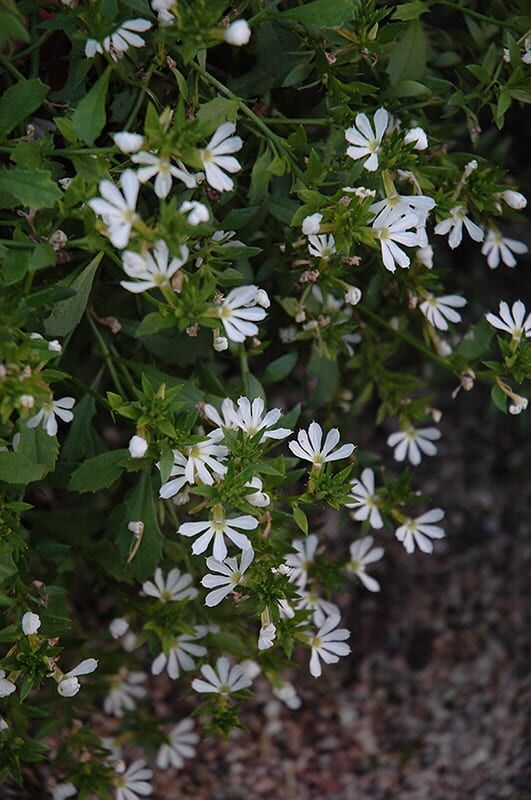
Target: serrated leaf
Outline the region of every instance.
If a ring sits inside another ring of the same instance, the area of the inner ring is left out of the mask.
[[[17,83],[5,91],[0,100],[0,138],[4,138],[30,115],[40,107],[50,89],[38,79],[34,78]]]
[[[139,483],[127,496],[120,513],[120,519],[117,523],[118,533],[116,539],[122,558],[126,562],[131,553],[131,549],[134,543],[134,535],[127,528],[130,521],[141,521],[144,526],[139,547],[129,566],[130,573],[139,581],[143,581],[152,576],[161,559],[164,539],[159,527],[157,519],[154,498],[157,492],[153,486],[150,474],[146,471],[142,473]]]
[[[69,490],[81,493],[88,492],[96,492],[109,487],[121,476],[125,469],[125,462],[129,456],[128,451],[123,449],[103,453],[87,460],[73,472],[68,486]]]
[[[30,170],[16,167],[0,170],[0,191],[4,191],[17,200],[19,204],[35,209],[50,208],[60,199],[62,193],[57,184],[53,179],[50,172],[43,170]]]
[[[44,323],[45,332],[51,336],[65,336],[77,327],[85,311],[96,271],[103,256],[103,252],[99,252],[68,287],[76,292],[73,296],[56,304],[51,314]]]
[[[25,485],[42,478],[46,471],[43,465],[34,463],[28,459],[25,455],[17,452],[0,452],[0,480],[8,484],[17,484]]]

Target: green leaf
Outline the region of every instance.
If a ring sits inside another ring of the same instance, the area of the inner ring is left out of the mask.
[[[341,25],[352,20],[354,12],[354,8],[357,3],[355,0],[315,0],[300,6],[277,13],[276,12],[274,19],[286,20],[287,19],[306,23],[316,25],[320,27],[332,27]]]
[[[25,485],[42,478],[45,473],[45,466],[33,463],[23,454],[16,452],[0,452],[0,481],[10,484],[20,484]]]
[[[60,189],[52,177],[50,172],[43,170],[30,170],[22,168],[11,168],[0,170],[0,191],[4,191],[17,200],[19,204],[35,209],[50,208],[58,201],[62,194]]]
[[[387,68],[392,86],[406,80],[416,80],[422,78],[426,69],[426,57],[427,47],[426,38],[421,23],[417,19],[407,25],[405,32],[393,49]]]
[[[470,331],[461,342],[456,350],[456,354],[467,359],[476,359],[483,355],[488,349],[494,333],[492,328],[484,318],[481,321],[473,326]]]
[[[122,557],[125,562],[131,554],[131,548],[134,542],[134,535],[127,527],[130,521],[141,521],[144,527],[139,547],[130,564],[130,572],[137,580],[142,581],[152,576],[161,558],[164,539],[159,527],[157,519],[154,498],[156,494],[149,472],[145,471],[141,476],[138,484],[127,496],[123,508],[120,521],[115,520],[119,531],[116,540]]]
[[[95,140],[102,131],[106,121],[105,105],[108,86],[112,69],[109,65],[105,71],[83,99],[79,103],[76,110],[73,115],[72,119],[75,131],[80,138],[89,145],[93,144]]]
[[[331,400],[335,393],[339,382],[340,374],[339,369],[336,363],[321,355],[317,349],[314,349],[307,368],[310,375],[314,376],[315,382],[315,386],[310,393],[309,400],[313,405],[319,406],[324,405]]]
[[[294,506],[293,511],[293,516],[294,520],[298,527],[302,530],[304,534],[308,534],[309,526],[307,517],[305,513],[298,506]]]
[[[262,378],[263,383],[268,383],[277,382],[287,377],[292,371],[298,359],[298,353],[295,350],[270,362],[264,371]]]
[[[219,96],[201,106],[197,115],[197,119],[206,135],[212,133],[222,124],[228,121],[235,122],[238,110],[238,104],[236,100],[226,98]]]
[[[503,391],[497,386],[493,386],[491,393],[491,398],[494,404],[502,413],[507,414],[507,397]]]
[[[419,81],[406,79],[393,86],[384,93],[385,98],[415,97],[422,95],[427,95],[431,94],[430,89]]]
[[[49,436],[41,426],[29,429],[25,424],[20,427],[20,440],[18,448],[18,453],[28,458],[31,462],[40,466],[43,470],[43,476],[55,467],[58,453],[58,445],[57,438]]]
[[[103,252],[99,252],[78,276],[69,284],[69,288],[75,291],[75,295],[57,303],[50,315],[44,323],[45,332],[51,336],[65,336],[76,328],[81,319],[86,308],[96,271],[103,256]]]
[[[30,115],[40,107],[50,89],[38,79],[35,78],[19,82],[5,91],[0,100],[0,139],[4,138]]]
[[[125,463],[129,457],[128,451],[123,449],[106,452],[87,460],[75,470],[71,477],[68,487],[69,491],[76,491],[80,493],[89,492],[96,492],[109,487],[120,477],[125,468]]]
[[[395,9],[393,19],[397,19],[403,21],[408,21],[418,19],[423,13],[428,13],[430,9],[428,4],[426,4],[425,0],[411,0],[411,2],[407,2]]]

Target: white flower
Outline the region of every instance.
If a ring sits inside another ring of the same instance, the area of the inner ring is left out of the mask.
[[[64,697],[70,697],[74,696],[80,691],[81,685],[77,676],[87,675],[95,671],[98,666],[98,661],[92,657],[84,660],[70,671],[65,674],[62,680],[58,683],[57,688],[58,693]]]
[[[186,718],[173,727],[168,736],[168,743],[161,745],[158,751],[156,761],[157,767],[164,770],[171,766],[177,769],[183,768],[185,759],[193,758],[196,754],[195,746],[199,741],[199,737],[193,730],[194,724],[192,719]]]
[[[52,800],[66,800],[71,797],[75,796],[77,794],[77,790],[74,784],[70,783],[61,783],[54,786],[51,790]]]
[[[128,244],[133,224],[138,218],[135,210],[139,191],[139,181],[135,172],[129,169],[123,172],[120,178],[120,184],[123,191],[123,195],[111,180],[105,179],[99,182],[99,190],[101,197],[94,198],[88,201],[88,204],[97,215],[101,217],[107,228],[107,233],[112,244],[119,249],[124,249]]]
[[[379,560],[384,556],[384,549],[380,547],[371,548],[374,542],[373,536],[367,536],[352,543],[350,547],[350,555],[351,559],[346,568],[348,572],[355,574],[369,591],[374,592],[380,591],[380,585],[378,581],[366,573],[366,566]]]
[[[6,674],[5,670],[0,670],[0,698],[7,697],[16,691],[16,685],[12,682],[5,678]]]
[[[514,402],[510,404],[508,410],[511,415],[519,415],[521,412],[526,410],[528,406],[528,399],[524,397],[517,395],[513,394],[512,398]]]
[[[301,700],[297,694],[294,686],[288,682],[283,682],[280,686],[274,687],[272,691],[273,695],[283,702],[290,710],[297,710],[301,705]]]
[[[249,42],[251,35],[251,30],[246,20],[242,19],[238,19],[231,23],[224,31],[224,40],[229,44],[235,46],[241,46],[245,45]]]
[[[319,626],[323,624],[326,618],[334,614],[339,614],[339,609],[337,605],[319,596],[314,588],[309,591],[300,589],[298,599],[295,606],[297,610],[306,610],[312,612],[312,618],[314,623]]]
[[[239,566],[237,559],[233,557],[226,558],[223,562],[211,557],[206,559],[207,568],[216,574],[209,573],[202,578],[201,583],[205,588],[214,589],[207,594],[205,601],[205,605],[209,607],[213,607],[217,605],[226,597],[235,590],[236,586],[244,583],[244,574],[254,559],[254,551],[250,548],[242,552]]]
[[[360,478],[352,482],[351,487],[351,498],[353,502],[346,504],[346,507],[356,509],[352,516],[353,520],[363,521],[368,519],[372,528],[379,529],[383,527],[383,521],[378,506],[378,500],[375,494],[375,487],[374,474],[373,470],[369,468],[365,468],[362,472]]]
[[[152,794],[152,787],[149,782],[153,778],[153,774],[152,770],[146,767],[146,762],[142,760],[136,760],[123,772],[125,766],[122,761],[114,779],[116,789],[115,800],[139,800],[140,796],[147,796]]]
[[[94,39],[87,40],[85,47],[85,57],[92,58],[98,53],[109,52],[113,59],[117,60],[123,57],[124,53],[128,50],[130,46],[138,48],[145,46],[145,40],[137,34],[149,30],[152,26],[152,22],[140,18],[123,22],[117,30],[112,34],[104,38],[102,43]]]
[[[515,342],[519,343],[522,338],[531,338],[531,313],[526,316],[526,308],[523,301],[519,300],[512,304],[512,309],[509,309],[507,302],[501,301],[499,305],[499,318],[492,313],[486,314],[486,319],[492,327],[510,334]]]
[[[172,639],[167,653],[161,652],[154,660],[151,668],[152,674],[159,675],[165,668],[170,678],[177,679],[180,675],[181,669],[185,671],[189,671],[195,668],[195,663],[192,657],[200,658],[206,655],[207,650],[204,646],[196,644],[197,639],[202,638],[207,631],[197,626],[193,634],[180,634]]]
[[[201,224],[208,221],[210,217],[208,207],[202,203],[197,201],[189,201],[187,200],[182,203],[179,209],[180,213],[187,215],[187,223],[192,226],[195,227]]]
[[[192,576],[186,572],[182,574],[178,568],[171,569],[165,580],[161,569],[157,567],[155,572],[153,581],[147,581],[143,583],[142,588],[146,595],[159,599],[164,603],[171,602],[178,602],[185,599],[194,599],[198,594],[198,590],[192,586],[193,580]]]
[[[125,711],[131,711],[135,709],[137,700],[145,698],[147,694],[146,690],[141,684],[145,682],[147,677],[146,673],[138,671],[133,671],[129,672],[124,669],[112,679],[110,691],[105,698],[104,703],[104,709],[105,713],[110,714],[119,718],[123,717]]]
[[[217,309],[217,313],[225,329],[227,337],[233,342],[243,342],[246,337],[257,336],[259,327],[255,323],[262,321],[266,316],[266,312],[263,307],[258,307],[258,287],[250,285],[248,286],[241,286],[231,290],[227,296]]]
[[[189,446],[182,452],[173,450],[174,466],[170,474],[174,479],[161,487],[160,496],[166,499],[179,491],[185,483],[192,485],[199,481],[206,485],[211,485],[215,482],[212,473],[222,477],[228,469],[222,462],[227,456],[229,451],[226,446],[218,443],[223,439],[223,432],[220,428],[210,432],[205,439]]]
[[[141,293],[153,288],[170,288],[173,275],[188,261],[189,251],[185,245],[180,247],[179,257],[173,257],[169,262],[169,250],[165,240],[158,240],[153,247],[152,253],[148,252],[142,254],[129,251],[125,251],[122,258],[124,271],[134,281],[120,281],[120,286],[133,293]]]
[[[252,680],[245,675],[241,666],[237,665],[230,667],[229,661],[226,657],[222,657],[217,660],[215,671],[210,665],[205,665],[201,667],[201,673],[206,680],[198,679],[194,679],[192,683],[192,688],[199,693],[216,693],[226,696],[234,692],[239,691],[248,687],[252,684]]]
[[[299,430],[296,442],[290,441],[288,446],[292,453],[299,458],[311,462],[316,468],[321,468],[324,463],[350,457],[356,446],[353,444],[345,444],[335,450],[340,440],[339,430],[335,428],[329,431],[323,445],[323,431],[320,425],[313,421],[309,426],[308,431],[303,430]]]
[[[361,200],[369,199],[373,199],[376,195],[376,191],[365,187],[354,187],[346,186],[342,187],[342,191],[353,194]]]
[[[394,456],[395,460],[401,462],[407,458],[414,465],[418,465],[422,459],[422,453],[431,456],[436,454],[437,448],[432,442],[440,438],[441,434],[439,430],[433,427],[418,429],[411,427],[406,430],[394,433],[389,436],[387,440],[387,444],[394,448]]]
[[[239,429],[245,432],[247,436],[254,437],[257,433],[262,432],[260,439],[273,439],[277,440],[285,438],[292,433],[292,429],[280,428],[270,429],[277,424],[282,415],[282,410],[277,408],[265,412],[265,404],[262,398],[256,398],[252,400],[246,397],[240,397],[237,401],[237,409],[227,397],[225,402],[224,411],[231,423],[230,428]]]
[[[268,494],[263,491],[263,481],[257,476],[253,476],[250,481],[246,482],[245,486],[254,490],[252,493],[246,495],[247,502],[256,507],[267,507],[271,502]]]
[[[132,458],[142,458],[145,454],[148,448],[148,443],[142,436],[135,435],[130,439],[128,447],[129,452]]]
[[[388,216],[380,217],[378,224],[374,226],[376,237],[380,242],[382,259],[385,267],[391,272],[395,272],[397,263],[402,268],[409,268],[410,258],[398,245],[398,243],[411,248],[418,244],[418,235],[409,229],[418,226],[418,217],[413,214],[407,214],[393,222]]]
[[[427,512],[416,519],[406,519],[403,525],[398,528],[395,533],[397,539],[402,542],[406,550],[410,554],[414,552],[416,545],[423,553],[432,553],[433,549],[433,544],[432,539],[439,539],[444,538],[444,530],[438,526],[432,524],[441,520],[444,516],[444,511],[439,508]]]
[[[176,0],[151,0],[151,6],[153,11],[157,13],[159,25],[162,27],[172,25],[175,20],[174,16],[171,12],[171,10],[175,5]]]
[[[58,400],[52,400],[44,404],[37,414],[27,420],[27,428],[36,428],[40,423],[50,437],[57,435],[58,428],[56,416],[67,423],[71,422],[74,416],[71,410],[75,403],[75,399],[71,397],[65,397]]]
[[[155,193],[158,197],[162,199],[166,198],[172,187],[172,178],[179,180],[189,189],[194,189],[197,185],[197,180],[195,176],[190,173],[182,162],[178,161],[176,166],[172,164],[170,158],[164,158],[150,152],[142,151],[132,156],[132,161],[136,164],[144,165],[137,172],[138,180],[142,183],[149,181],[152,177],[156,176],[154,187]]]
[[[34,396],[27,394],[23,394],[19,396],[19,401],[22,408],[29,409],[33,408],[35,404],[35,400]]]
[[[113,639],[118,639],[125,635],[129,629],[129,624],[127,620],[123,618],[116,618],[111,621],[109,626],[109,630]]]
[[[315,213],[305,217],[302,222],[302,233],[307,236],[312,235],[318,234],[320,229],[320,224],[323,218],[323,215],[319,213]]]
[[[439,330],[448,331],[448,324],[447,320],[453,323],[457,323],[461,321],[461,315],[454,309],[464,307],[467,302],[464,298],[453,295],[438,297],[429,294],[424,301],[420,304],[420,310],[432,325]]]
[[[213,347],[216,352],[222,352],[228,349],[229,345],[227,337],[214,336],[213,341]]]
[[[261,669],[258,663],[251,659],[246,659],[241,662],[241,667],[244,675],[252,681],[261,673]]]
[[[243,143],[240,137],[233,135],[237,127],[232,122],[224,122],[216,131],[204,150],[200,150],[200,159],[209,185],[220,192],[233,190],[234,182],[226,173],[236,173],[242,168],[236,157],[229,155],[242,149]]]
[[[297,584],[299,587],[304,588],[307,582],[308,576],[308,569],[314,560],[319,541],[318,537],[314,534],[310,534],[303,539],[294,540],[291,545],[295,552],[287,554],[284,560],[290,570],[289,581]]]
[[[481,227],[474,223],[466,216],[467,210],[464,206],[456,206],[450,210],[450,216],[436,225],[435,229],[435,233],[439,235],[445,235],[449,233],[448,242],[450,248],[454,249],[458,247],[462,241],[463,229],[463,224],[472,239],[477,242],[483,241],[484,233]]]
[[[32,612],[27,612],[23,615],[21,623],[23,632],[26,635],[31,635],[36,633],[41,626],[41,621],[39,615]]]
[[[336,253],[335,241],[334,237],[331,233],[330,235],[310,235],[308,238],[308,247],[310,254],[315,257],[327,260]]]
[[[348,156],[355,160],[369,156],[363,165],[365,169],[372,172],[378,169],[379,163],[378,155],[383,137],[389,124],[389,113],[383,108],[379,108],[374,114],[374,130],[367,116],[363,113],[357,113],[355,120],[355,125],[345,130],[345,138],[350,144],[346,151]]]
[[[433,269],[433,249],[431,245],[426,245],[428,246],[419,248],[416,252],[416,257],[420,263],[428,269]]]
[[[378,227],[383,224],[390,224],[398,221],[401,217],[414,214],[417,218],[416,226],[412,223],[409,227],[417,227],[417,238],[423,238],[426,233],[422,233],[419,237],[419,230],[424,231],[429,214],[436,205],[435,200],[429,196],[419,195],[400,195],[395,192],[385,197],[384,199],[372,204],[369,209],[372,213],[376,215],[372,223],[373,227]],[[427,241],[418,241],[421,246],[427,245]]]
[[[220,562],[224,561],[227,555],[227,549],[224,538],[225,535],[242,551],[252,548],[251,543],[246,535],[240,533],[235,529],[244,530],[253,530],[258,526],[258,522],[254,517],[247,515],[226,519],[222,508],[218,506],[213,509],[213,515],[211,519],[205,521],[185,523],[180,526],[177,532],[183,536],[192,537],[200,535],[193,544],[192,552],[195,556],[206,551],[214,538],[213,555]]]
[[[258,646],[258,650],[262,651],[268,649],[269,649],[273,646],[276,635],[276,626],[271,622],[262,626],[259,633]]]
[[[339,614],[332,614],[324,622],[315,635],[310,638],[309,643],[311,648],[310,667],[310,672],[312,676],[316,678],[321,676],[322,672],[320,658],[327,664],[339,662],[339,657],[348,655],[351,651],[350,646],[344,641],[350,637],[350,632],[346,629],[337,629],[340,619]]]
[[[349,286],[344,295],[344,299],[347,304],[354,306],[358,304],[361,300],[362,294],[361,290],[357,287],[353,286]]]
[[[487,256],[487,264],[492,269],[499,267],[500,259],[507,267],[515,267],[517,262],[513,254],[524,254],[528,252],[528,248],[526,244],[517,240],[503,237],[498,230],[489,229],[481,251],[483,255]]]
[[[521,210],[527,206],[527,200],[525,196],[521,193],[517,191],[511,190],[505,190],[501,195],[505,202],[512,208],[516,210]]]
[[[124,131],[113,134],[112,137],[114,142],[121,152],[127,154],[134,153],[142,148],[144,141],[144,137],[139,134]]]
[[[424,130],[420,127],[413,127],[407,131],[404,137],[404,144],[413,144],[413,149],[420,151],[427,149],[428,145],[428,139]]]

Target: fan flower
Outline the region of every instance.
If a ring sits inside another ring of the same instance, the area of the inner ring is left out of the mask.
[[[159,198],[163,199],[167,197],[172,187],[172,179],[175,178],[183,183],[189,189],[193,189],[197,187],[197,178],[189,172],[182,162],[178,161],[176,166],[172,164],[170,158],[165,158],[151,152],[141,151],[132,156],[132,161],[136,164],[144,165],[137,172],[138,180],[142,183],[149,181],[152,177],[156,176],[154,186],[155,193]]]
[[[51,400],[43,405],[37,414],[28,419],[27,424],[27,428],[34,428],[41,424],[49,436],[55,436],[58,430],[57,417],[67,423],[71,422],[75,416],[71,410],[75,404],[75,399],[71,397],[65,397],[58,400]]]
[[[436,508],[414,519],[409,518],[405,520],[403,525],[398,528],[395,533],[396,538],[402,543],[409,554],[413,553],[416,545],[423,553],[432,553],[433,549],[433,539],[440,539],[445,537],[443,529],[433,524],[443,519],[444,515],[444,511],[440,508]]]
[[[225,329],[227,337],[233,342],[242,342],[248,337],[256,336],[258,332],[257,322],[264,320],[266,312],[259,301],[264,299],[258,294],[260,290],[254,285],[233,288],[217,309],[217,313]]]
[[[374,129],[365,113],[358,113],[355,118],[355,125],[345,130],[345,137],[350,145],[347,149],[347,155],[354,160],[368,157],[364,163],[364,168],[368,171],[377,171],[379,164],[378,156],[383,138],[389,123],[389,113],[383,108],[379,108],[374,114]]]
[[[88,201],[88,205],[92,208],[95,214],[101,217],[107,229],[107,234],[112,244],[119,249],[124,249],[128,244],[134,222],[139,218],[136,212],[136,206],[140,184],[135,172],[128,169],[123,172],[120,179],[123,195],[111,180],[105,179],[99,182],[99,190],[101,197],[94,198]]]
[[[177,769],[183,768],[185,759],[193,758],[196,754],[195,746],[199,741],[199,736],[193,731],[194,725],[192,719],[186,718],[173,727],[168,736],[168,741],[160,746],[157,754],[156,763],[158,768],[164,770],[171,766]]]
[[[254,559],[254,551],[250,548],[242,551],[239,565],[236,557],[231,557],[227,558],[222,562],[213,557],[206,558],[206,566],[211,572],[203,577],[201,582],[205,588],[214,589],[207,594],[205,600],[205,605],[209,607],[213,607],[217,605],[226,597],[235,590],[236,586],[241,585],[245,581],[244,574]]]
[[[98,661],[92,657],[84,660],[71,670],[65,674],[57,686],[57,690],[60,695],[64,697],[70,697],[74,696],[79,692],[81,685],[77,677],[89,674],[95,671],[98,666]]]
[[[231,154],[240,151],[244,143],[241,138],[233,135],[237,127],[232,122],[224,122],[216,131],[204,150],[200,150],[200,159],[205,173],[206,179],[210,186],[221,192],[233,190],[234,182],[226,173],[237,173],[241,168],[239,161]]]
[[[173,449],[174,463],[169,476],[171,480],[162,485],[159,494],[161,498],[168,499],[178,493],[185,484],[194,485],[198,480],[207,485],[213,485],[215,476],[223,476],[228,469],[222,462],[227,456],[229,451],[226,446],[218,443],[223,439],[223,433],[221,429],[215,429],[204,440],[191,445],[182,452]],[[157,465],[160,470],[160,461]]]
[[[164,603],[171,602],[178,602],[185,599],[194,599],[198,594],[198,590],[192,586],[193,579],[191,575],[187,573],[181,574],[180,570],[176,567],[170,570],[165,580],[162,571],[158,566],[155,572],[153,581],[147,581],[143,583],[142,588],[146,595],[159,599]]]
[[[21,622],[22,630],[25,635],[30,635],[34,634],[38,631],[41,626],[41,621],[39,615],[32,612],[26,612],[23,616]]]
[[[252,400],[246,397],[240,397],[237,401],[237,407],[227,398],[223,407],[223,412],[231,422],[230,428],[243,430],[248,436],[252,437],[262,431],[261,439],[284,439],[294,431],[284,428],[271,428],[278,423],[282,415],[282,410],[277,408],[265,412],[265,404],[262,398],[256,398]]]
[[[450,210],[450,216],[437,224],[434,231],[438,235],[444,235],[449,234],[448,241],[449,246],[452,250],[456,248],[461,244],[463,233],[463,224],[472,239],[477,242],[483,241],[484,235],[482,228],[470,220],[467,215],[467,209],[463,206],[456,206]]]
[[[523,337],[526,338],[531,338],[531,313],[526,316],[526,308],[524,304],[520,299],[513,303],[511,310],[506,301],[501,301],[499,305],[499,318],[490,312],[485,315],[487,320],[492,327],[507,333],[511,334],[514,342],[519,343]]]
[[[378,499],[375,494],[375,483],[373,470],[369,468],[365,468],[362,472],[361,477],[351,483],[351,496],[352,502],[345,504],[347,508],[356,509],[352,514],[353,519],[359,521],[364,521],[368,519],[372,528],[379,529],[383,527],[383,522],[378,505]]]
[[[173,257],[169,262],[169,250],[165,241],[159,240],[155,243],[152,253],[148,252],[141,254],[129,251],[125,251],[123,255],[123,268],[127,275],[135,280],[131,281],[120,281],[120,286],[133,293],[141,293],[153,288],[170,288],[173,275],[185,264],[189,255],[187,246],[181,246],[179,257]]]
[[[273,695],[283,702],[290,710],[296,710],[301,707],[302,702],[298,695],[294,686],[288,682],[282,682],[279,687],[274,687],[272,690]]]
[[[195,662],[192,656],[200,658],[206,655],[207,650],[204,646],[196,644],[197,639],[202,638],[206,631],[196,628],[194,634],[180,634],[172,639],[167,652],[162,652],[154,659],[151,669],[152,674],[159,675],[165,668],[170,678],[176,680],[180,675],[181,670],[185,671],[189,671],[195,668]]]
[[[145,40],[137,34],[148,31],[152,26],[152,22],[139,18],[123,22],[111,35],[104,38],[102,43],[94,39],[87,39],[85,46],[85,57],[92,58],[98,53],[108,52],[115,61],[121,59],[130,46],[137,48],[145,47]]]
[[[420,127],[413,127],[406,132],[404,138],[404,143],[408,145],[412,144],[414,150],[422,151],[428,148],[428,139],[424,130]]]
[[[319,233],[320,228],[320,224],[323,218],[323,215],[319,213],[315,213],[305,217],[302,222],[302,233],[307,236],[311,235],[315,235]]]
[[[339,615],[339,609],[337,605],[319,596],[314,588],[309,591],[300,589],[299,594],[299,598],[296,602],[295,607],[298,610],[312,611],[312,618],[314,623],[319,626],[323,624],[326,618],[334,614]]]
[[[186,200],[181,205],[179,209],[180,213],[187,215],[187,223],[194,228],[202,223],[208,222],[210,217],[208,207],[200,202],[192,200],[193,201]]]
[[[112,135],[113,141],[122,153],[126,154],[135,153],[143,147],[144,142],[144,138],[142,135],[125,131],[121,131]]]
[[[136,701],[144,698],[148,695],[146,689],[140,685],[146,681],[147,677],[146,673],[139,671],[132,671],[130,672],[126,669],[121,669],[118,674],[111,679],[111,688],[104,700],[104,712],[121,719],[124,715],[125,711],[133,711],[136,707]]]
[[[420,305],[420,310],[431,324],[439,330],[448,331],[448,322],[457,323],[461,321],[461,315],[454,309],[464,307],[467,302],[463,297],[452,295],[437,298],[430,294],[426,298]]]
[[[524,254],[528,252],[528,248],[526,244],[517,240],[503,237],[498,230],[489,229],[481,253],[487,257],[488,266],[492,269],[497,268],[500,263],[500,259],[507,267],[515,267],[517,262],[514,253],[519,254]]]
[[[284,562],[290,570],[289,577],[290,582],[296,583],[300,588],[304,588],[307,582],[308,576],[308,569],[314,560],[319,541],[318,537],[313,533],[302,539],[294,540],[291,545],[295,552],[286,555]]]
[[[330,235],[310,235],[308,238],[308,247],[310,254],[317,258],[327,260],[336,253],[335,241],[334,237],[331,233]]]
[[[311,462],[318,470],[326,463],[350,457],[356,446],[352,444],[345,444],[335,450],[340,440],[339,430],[335,428],[329,431],[323,445],[323,430],[319,424],[314,421],[309,426],[308,431],[299,430],[296,442],[289,442],[288,446],[292,453],[299,458]]]
[[[259,633],[258,644],[258,650],[262,651],[269,649],[273,646],[276,635],[276,627],[272,622],[262,625]]]
[[[247,536],[237,530],[254,530],[258,525],[258,521],[250,515],[245,515],[227,519],[222,508],[218,506],[213,509],[213,515],[211,519],[199,522],[182,523],[177,532],[182,535],[188,537],[198,536],[192,547],[192,554],[197,555],[205,552],[213,539],[213,556],[218,562],[223,562],[227,555],[227,547],[225,543],[225,536],[242,551],[252,548],[251,543]]]
[[[418,217],[414,214],[407,214],[393,222],[393,215],[388,214],[379,218],[378,224],[373,226],[377,238],[380,242],[382,259],[386,269],[391,272],[395,272],[397,263],[401,268],[409,268],[410,258],[397,244],[401,244],[407,247],[413,247],[418,245],[418,234],[408,229],[418,226]]]
[[[366,573],[366,566],[380,560],[384,554],[384,549],[381,547],[372,547],[375,539],[371,536],[367,536],[352,543],[350,547],[350,561],[346,567],[347,571],[357,576],[368,590],[372,592],[376,592],[380,591],[380,584],[376,579]]]
[[[0,670],[0,698],[8,697],[9,696],[16,691],[16,685],[5,677],[6,675],[5,670]]]
[[[257,476],[253,476],[244,486],[254,490],[252,493],[246,494],[246,500],[252,505],[256,507],[267,507],[271,501],[269,495],[263,491],[263,481]]]
[[[390,435],[387,440],[387,444],[394,449],[394,457],[396,461],[400,462],[404,461],[407,457],[411,464],[418,465],[422,459],[422,452],[426,455],[432,456],[436,454],[438,448],[432,443],[441,437],[440,431],[433,427],[418,429],[411,427],[407,429]]]
[[[128,765],[127,770],[122,762],[118,762],[114,778],[114,782],[116,789],[115,800],[139,800],[139,796],[150,796],[153,790],[150,782],[153,777],[153,773],[151,769],[147,768],[146,762],[142,760],[137,760]]]
[[[316,678],[321,676],[322,670],[320,658],[327,664],[339,662],[339,657],[348,655],[351,651],[350,646],[345,641],[350,637],[350,633],[347,629],[337,628],[340,618],[338,614],[332,614],[324,622],[318,631],[310,638],[309,643],[311,648],[310,667],[310,672],[312,676]]]
[[[196,679],[192,680],[192,688],[199,693],[215,693],[225,696],[242,690],[251,686],[252,680],[244,674],[243,668],[239,665],[230,666],[228,659],[225,657],[220,657],[217,661],[215,671],[211,665],[205,665],[201,667],[201,673],[206,680]]]

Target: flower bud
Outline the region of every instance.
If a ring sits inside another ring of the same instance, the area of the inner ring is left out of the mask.
[[[362,294],[361,290],[357,287],[353,286],[349,286],[349,287],[345,293],[344,298],[345,302],[353,306],[357,305],[361,301]]]
[[[528,399],[521,396],[513,395],[514,403],[509,406],[509,413],[513,415],[519,415],[521,412],[526,410],[528,405]]]
[[[203,222],[208,222],[209,218],[209,210],[205,205],[197,201],[184,201],[179,209],[180,213],[186,214],[188,224],[195,227]]]
[[[39,615],[32,612],[26,612],[23,616],[21,621],[23,633],[26,635],[31,635],[37,632],[41,625],[41,621]]]
[[[501,195],[506,204],[512,208],[516,210],[521,210],[527,206],[527,200],[525,196],[521,193],[517,191],[511,190],[505,190]]]
[[[140,134],[125,132],[115,133],[112,137],[116,145],[122,153],[133,153],[137,152],[142,148],[144,141],[144,137]]]
[[[145,454],[148,448],[148,444],[146,440],[142,437],[138,435],[134,435],[129,442],[129,452],[132,458],[142,458]]]
[[[30,409],[34,407],[35,403],[35,399],[32,395],[26,394],[22,394],[19,399],[20,403],[23,408]]]
[[[225,30],[224,35],[224,39],[228,44],[239,47],[245,45],[249,42],[251,35],[251,30],[246,20],[240,19],[231,23]]]
[[[404,144],[413,144],[413,149],[419,151],[427,149],[428,145],[428,140],[425,131],[420,127],[414,127],[407,131],[404,137]]]
[[[318,234],[320,230],[320,225],[323,215],[319,213],[315,213],[307,216],[303,219],[302,226],[302,231],[304,235],[311,235]]]
[[[74,676],[64,678],[58,683],[57,688],[58,693],[63,697],[69,698],[75,696],[79,691],[81,687],[79,680]]]
[[[256,296],[256,303],[264,308],[269,308],[271,304],[269,297],[266,291],[262,289],[258,289]]]
[[[215,336],[213,340],[213,347],[215,351],[220,352],[227,350],[229,345],[227,337],[221,336]]]
[[[129,628],[129,623],[123,618],[116,618],[111,621],[109,626],[109,630],[111,635],[114,639],[118,639],[125,635]]]

